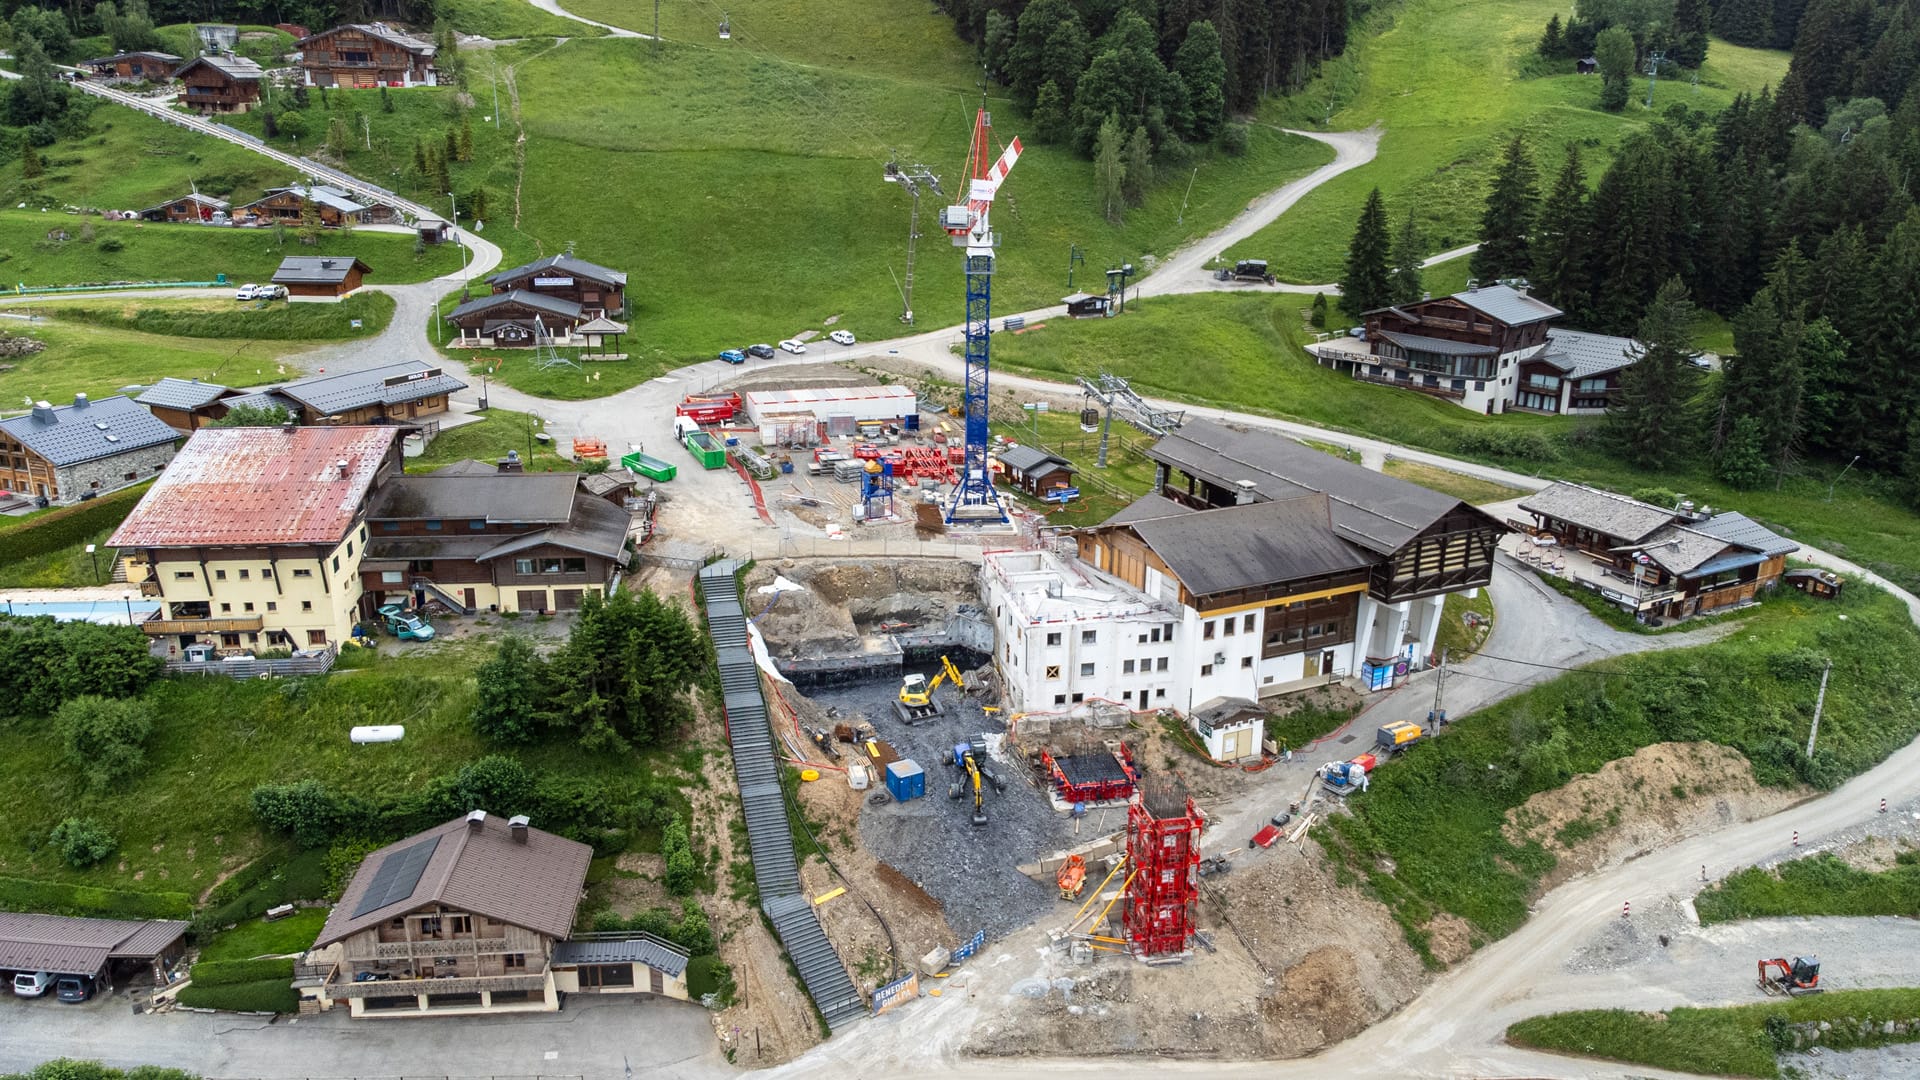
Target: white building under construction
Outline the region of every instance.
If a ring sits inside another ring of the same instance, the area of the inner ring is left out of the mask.
[[[1077,559],[1034,551],[989,553],[983,564],[983,593],[996,630],[995,657],[1015,711],[1043,712],[1103,698],[1135,709],[1172,708],[1185,714],[1217,698],[1252,700],[1348,678],[1369,690],[1387,689],[1429,662],[1445,595],[1487,585],[1502,523],[1467,503],[1315,451],[1285,437],[1195,421],[1160,440],[1148,453],[1159,465],[1156,489],[1102,524],[1077,532]]]

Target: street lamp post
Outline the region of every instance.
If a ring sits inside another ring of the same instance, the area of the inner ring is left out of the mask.
[[[1835,479],[1830,484],[1829,493],[1825,501],[1833,502],[1835,490],[1838,480],[1843,477],[1853,466],[1859,460],[1861,455],[1856,454],[1840,474],[1836,475]]]
[[[123,592],[123,600],[126,605],[128,623],[130,626],[134,624],[133,614],[131,608],[131,604],[132,592]]]

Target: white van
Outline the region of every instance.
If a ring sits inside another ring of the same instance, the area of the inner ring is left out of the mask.
[[[13,982],[13,990],[17,996],[30,998],[39,997],[45,994],[54,981],[48,972],[20,972],[15,975]]]

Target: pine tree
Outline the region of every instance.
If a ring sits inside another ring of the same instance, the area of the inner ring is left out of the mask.
[[[1192,24],[1174,56],[1173,67],[1186,89],[1189,122],[1181,132],[1182,137],[1194,142],[1209,142],[1219,130],[1225,116],[1225,88],[1226,68],[1221,52],[1221,40],[1212,22],[1203,20]]]
[[[23,139],[22,144],[21,156],[22,176],[27,179],[38,178],[44,174],[44,164],[42,158],[29,140]]]
[[[1122,146],[1124,139],[1117,117],[1110,114],[1100,126],[1094,149],[1094,170],[1096,182],[1096,203],[1105,220],[1117,224],[1123,220],[1125,205],[1125,166]]]
[[[1316,328],[1323,329],[1327,326],[1328,314],[1328,305],[1326,293],[1316,293],[1310,309],[1309,323]]]
[[[1706,60],[1711,16],[1708,0],[1675,0],[1671,38],[1666,54],[1669,58],[1687,68],[1697,69]]]
[[[1664,470],[1685,459],[1692,446],[1695,426],[1692,415],[1697,379],[1690,342],[1694,308],[1679,277],[1671,277],[1661,286],[1635,334],[1643,349],[1637,360],[1622,371],[1619,389],[1607,414],[1606,428],[1619,454],[1651,470]]]
[[[1075,13],[1070,0],[1032,0],[1021,13],[1015,25],[1015,32],[1003,63],[1005,83],[1023,104],[1036,101],[1038,91],[1048,77],[1043,66],[1049,39],[1060,24],[1073,19]]]
[[[1621,111],[1627,104],[1636,57],[1636,51],[1632,36],[1624,27],[1610,26],[1600,32],[1596,39],[1595,54],[1602,80],[1600,107],[1608,111]]]
[[[1551,17],[1537,46],[1538,55],[1549,59],[1561,57],[1565,49],[1565,41],[1563,29],[1559,15],[1555,13]]]
[[[1421,299],[1423,291],[1421,277],[1422,266],[1425,256],[1426,240],[1414,213],[1409,209],[1395,238],[1392,250],[1393,272],[1391,291],[1394,304],[1407,304]]]
[[[1470,268],[1474,276],[1482,280],[1524,276],[1532,269],[1527,240],[1533,226],[1537,202],[1536,175],[1522,139],[1516,136],[1510,143],[1496,175],[1483,212],[1479,247],[1471,257]]]
[[[1381,192],[1376,186],[1370,193],[1362,210],[1348,253],[1341,285],[1343,307],[1350,317],[1358,317],[1364,312],[1386,306],[1392,302],[1392,284],[1389,272],[1390,245],[1386,210]]]
[[[450,127],[445,130],[443,156],[444,160],[450,162],[459,160],[459,144],[457,132],[454,128]]]
[[[1730,434],[1722,451],[1715,471],[1717,477],[1731,486],[1740,489],[1753,489],[1764,485],[1771,473],[1764,446],[1764,438],[1760,421],[1750,416],[1743,416],[1733,422]]]
[[[344,120],[339,117],[333,117],[329,123],[324,149],[336,159],[344,158],[349,150],[350,141]]]
[[[1153,183],[1154,176],[1151,143],[1145,126],[1138,126],[1127,140],[1124,153],[1125,159],[1123,189],[1128,205],[1137,207],[1142,204]]]
[[[322,223],[317,202],[308,190],[308,197],[303,197],[301,202],[298,228],[295,233],[302,244],[313,245],[318,243],[322,228]]]
[[[1063,94],[1066,105],[1070,107],[1081,75],[1086,69],[1091,57],[1091,41],[1085,28],[1078,18],[1069,18],[1060,22],[1047,38],[1042,56],[1043,85],[1049,81],[1056,83]]]
[[[470,162],[473,157],[473,133],[469,115],[463,114],[462,119],[458,145],[458,159],[462,162]]]
[[[1587,183],[1578,146],[1569,144],[1565,162],[1541,208],[1529,239],[1531,262],[1530,278],[1534,293],[1563,310],[1579,326],[1589,305],[1584,246],[1590,242]]]
[[[1715,30],[1729,42],[1748,47],[1771,47],[1774,35],[1772,16],[1773,0],[1723,0],[1713,20]]]
[[[380,98],[382,111],[390,114],[395,111],[395,107],[386,85],[383,83],[380,87]]]
[[[436,155],[433,163],[435,167],[436,194],[443,194],[453,190],[450,175],[448,157]]]
[[[1723,456],[1731,453],[1739,424],[1750,420],[1756,433],[1754,449],[1765,464],[1781,477],[1794,460],[1802,441],[1804,383],[1800,352],[1805,329],[1800,319],[1800,307],[1786,301],[1770,285],[1763,288],[1732,320],[1736,354],[1723,359],[1721,410],[1715,433],[1716,448]]]
[[[1866,422],[1859,436],[1863,455],[1884,470],[1894,471],[1903,457],[1908,423],[1920,408],[1920,321],[1913,317],[1920,308],[1920,208],[1913,208],[1884,241],[1873,264],[1872,291],[1865,304],[1865,328],[1853,390],[1859,404],[1855,409]]]
[[[413,147],[413,169],[423,178],[431,175],[431,171],[423,142],[420,137],[416,135]]]
[[[991,77],[1004,83],[1006,61],[1015,37],[1015,23],[1003,11],[988,11],[981,46],[981,59],[987,72]]]
[[[1040,88],[1031,118],[1036,140],[1043,143],[1056,143],[1064,141],[1070,134],[1067,106],[1065,95],[1057,83],[1050,80]]]

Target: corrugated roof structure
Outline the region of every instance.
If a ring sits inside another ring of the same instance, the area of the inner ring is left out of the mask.
[[[346,280],[349,274],[356,269],[363,274],[370,272],[370,267],[356,257],[308,256],[289,256],[284,259],[270,280],[277,284],[338,284]]]
[[[28,913],[0,913],[0,970],[93,976],[112,959],[144,960],[162,954],[185,934],[189,924],[184,921],[139,921],[80,918]]]
[[[1696,576],[1711,559],[1717,561],[1732,542],[1673,523],[1627,546],[1645,555],[1675,576]],[[1755,553],[1751,561],[1758,562],[1761,558]]]
[[[650,936],[642,935],[627,940],[613,941],[565,941],[555,944],[551,957],[553,965],[627,963],[642,963],[669,976],[677,977],[685,971],[689,958],[687,951]]]
[[[499,285],[509,284],[530,276],[569,276],[588,279],[599,283],[624,287],[629,279],[625,273],[566,254],[558,254],[496,273],[487,279],[490,284]]]
[[[1062,458],[1036,447],[1025,445],[1018,445],[1007,448],[999,453],[998,457],[1008,468],[1024,473],[1030,473],[1040,466],[1049,462],[1065,468],[1072,468],[1071,463]]]
[[[482,813],[476,824],[470,814],[375,851],[364,859],[328,916],[315,945],[320,948],[422,905],[438,903],[561,939],[570,932],[593,850],[586,845],[528,826],[524,843],[514,840],[507,819]],[[370,898],[385,901],[369,908],[361,905]]]
[[[1498,354],[1497,347],[1403,333],[1378,330],[1377,335],[1403,348],[1437,355],[1456,356],[1489,356]]]
[[[456,475],[438,471],[429,475],[398,476],[383,485],[368,508],[368,520],[411,520],[484,521],[490,524],[558,524],[568,522],[577,490],[577,473],[502,473],[493,468],[488,474]]]
[[[338,543],[352,526],[372,484],[400,432],[397,427],[357,427],[204,428],[197,430],[110,540],[115,547],[160,547]]]
[[[207,55],[191,60],[174,71],[173,77],[180,78],[197,66],[205,66],[221,72],[236,81],[258,81],[264,76],[264,70],[256,61],[244,57]]]
[[[322,184],[318,185],[294,185],[267,189],[267,197],[246,206],[254,206],[277,194],[292,194],[303,199],[308,199],[346,214],[355,214],[368,209],[368,206],[355,200],[352,194],[344,189]]]
[[[1675,520],[1675,512],[1602,490],[1572,483],[1556,483],[1523,499],[1519,504],[1520,509],[1633,543],[1639,542]]]
[[[515,304],[568,319],[579,319],[584,313],[580,304],[565,299],[525,290],[516,289],[479,297],[459,305],[448,314],[447,319],[451,321],[486,312],[510,304]]]
[[[1371,568],[1375,556],[1343,540],[1335,531],[1327,495],[1315,493],[1258,503],[1134,521],[1129,527],[1163,560],[1192,594],[1202,596],[1306,578]]]
[[[1492,285],[1453,294],[1452,299],[1461,302],[1494,319],[1511,326],[1518,326],[1559,317],[1564,313],[1553,306],[1506,285]]]
[[[1537,358],[1560,369],[1567,378],[1578,379],[1602,374],[1631,365],[1644,349],[1639,342],[1630,338],[1551,327],[1547,332],[1548,343]]]
[[[1190,508],[1157,494],[1148,494],[1137,499],[1101,523],[1105,525],[1121,524],[1196,512]]]
[[[189,410],[206,406],[230,391],[228,387],[194,379],[182,379],[168,376],[163,378],[136,397],[133,401],[144,406]]]
[[[1249,490],[1257,499],[1274,500],[1323,491],[1330,499],[1333,525],[1341,537],[1379,554],[1390,555],[1447,514],[1466,504],[1455,498],[1312,449],[1285,436],[1269,432],[1237,430],[1210,420],[1192,419],[1148,449],[1147,456],[1228,490]]]
[[[166,425],[134,400],[119,394],[92,402],[80,394],[72,405],[58,406],[38,404],[27,414],[0,421],[0,428],[55,467],[70,466],[177,441],[184,434]]]
[[[1800,549],[1796,543],[1782,537],[1739,512],[1723,512],[1692,526],[1693,530],[1711,535],[1753,550],[1769,558],[1789,554]]]
[[[418,360],[411,360],[361,371],[311,377],[272,388],[270,392],[279,394],[322,416],[348,412],[369,406],[398,404],[462,390],[468,385],[445,372],[443,368]]]

